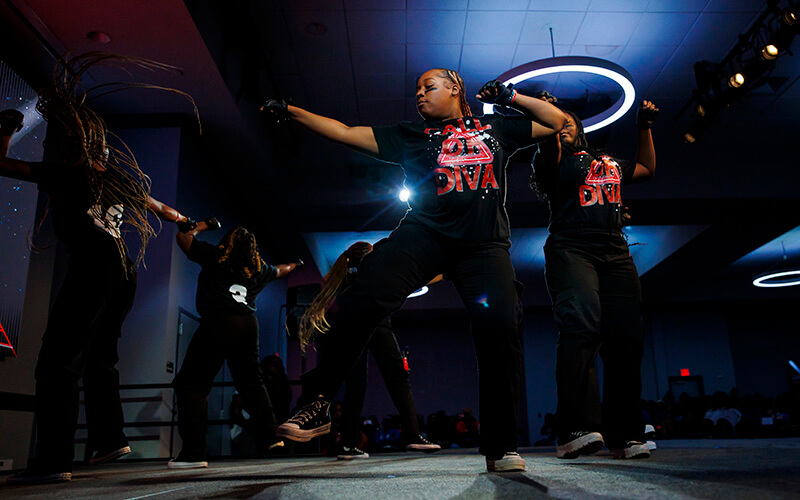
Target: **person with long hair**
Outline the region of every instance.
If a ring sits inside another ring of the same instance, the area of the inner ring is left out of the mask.
[[[507,158],[515,151],[556,133],[564,124],[564,114],[548,102],[522,95],[494,80],[483,86],[476,97],[481,101],[524,108],[532,117],[507,117],[497,114],[474,117],[469,109],[463,79],[453,70],[434,68],[418,77],[415,93],[417,109],[424,121],[383,127],[350,126],[281,101],[270,100],[261,108],[280,119],[289,119],[330,140],[403,167],[407,184],[414,193],[406,216],[388,238],[377,243],[373,251],[364,258],[353,283],[335,300],[338,311],[330,332],[328,350],[316,369],[316,399],[279,427],[279,435],[302,442],[328,432],[328,405],[363,351],[378,324],[401,307],[408,295],[441,273],[451,278],[469,313],[479,370],[480,414],[483,425],[480,448],[489,471],[524,470],[525,462],[517,453],[517,408],[522,359],[518,331],[522,308],[509,253],[509,222],[504,208]]]
[[[557,137],[541,143],[533,161],[532,187],[547,200],[550,212],[549,235],[544,247],[546,280],[559,333],[556,361],[558,438],[557,458],[570,459],[598,451],[605,444],[616,458],[649,458],[649,451],[643,440],[644,424],[639,406],[641,390],[641,366],[644,338],[641,315],[641,289],[638,275],[623,232],[622,185],[647,180],[653,177],[656,165],[655,149],[650,129],[658,110],[652,102],[643,101],[638,112],[638,150],[635,161],[626,161],[590,147],[577,114],[565,110],[567,123]],[[598,353],[603,361],[603,395],[601,404],[595,362]]]
[[[53,305],[43,337],[36,368],[35,410],[36,432],[35,458],[30,459],[26,470],[8,478],[6,483],[27,484],[70,481],[79,408],[79,380],[83,379],[86,416],[89,433],[89,446],[97,452],[89,462],[94,465],[116,459],[132,451],[123,430],[124,420],[119,394],[118,345],[122,325],[133,303],[136,286],[136,270],[155,231],[148,221],[148,212],[162,220],[190,227],[190,219],[150,196],[150,182],[123,141],[115,137],[116,147],[107,140],[113,136],[102,119],[88,105],[100,87],[106,94],[132,87],[149,87],[145,84],[102,85],[85,90],[80,85],[81,76],[92,66],[102,63],[128,63],[151,69],[171,68],[152,61],[109,54],[88,53],[71,58],[63,57],[57,63],[52,84],[40,90],[36,109],[49,124],[47,149],[60,156],[60,162],[29,162],[6,158],[11,136],[23,127],[22,115],[13,109],[0,113],[0,175],[37,184],[39,189],[48,193],[48,208],[56,238],[64,244],[69,255],[66,276]],[[120,229],[124,221],[139,237],[138,255],[132,260]]]
[[[243,227],[233,228],[224,235],[217,246],[194,238],[198,233],[214,227],[213,221],[198,222],[194,229],[177,235],[177,244],[189,259],[203,267],[198,278],[196,305],[201,321],[189,344],[184,360],[174,381],[178,408],[178,429],[183,442],[181,452],[167,465],[171,469],[207,468],[206,436],[208,405],[207,398],[216,375],[226,360],[237,390],[250,414],[258,452],[263,454],[274,448],[283,446],[283,442],[275,436],[276,422],[269,396],[263,381],[259,363],[259,338],[255,299],[269,282],[289,275],[302,261],[274,266],[267,264],[260,255],[254,234]]]
[[[377,327],[370,338],[367,346],[346,378],[343,405],[342,440],[337,458],[341,460],[349,460],[369,457],[368,453],[358,448],[359,434],[359,421],[366,393],[368,374],[368,364],[367,351],[371,352],[383,377],[387,389],[401,419],[403,438],[406,450],[413,451],[433,452],[441,449],[440,445],[428,441],[420,432],[414,397],[411,391],[409,369],[392,330],[390,318],[386,317]],[[301,346],[305,347],[319,334],[323,334],[331,328],[328,316],[334,316],[330,308],[337,296],[353,282],[362,259],[374,249],[372,244],[361,241],[355,243],[339,256],[325,276],[322,288],[303,315],[300,322],[299,335]],[[320,355],[325,356],[324,347]]]

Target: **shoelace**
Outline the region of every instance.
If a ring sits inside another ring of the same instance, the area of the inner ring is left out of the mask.
[[[308,405],[290,420],[297,422],[304,423],[308,421],[316,415],[324,407],[324,402],[318,400]]]

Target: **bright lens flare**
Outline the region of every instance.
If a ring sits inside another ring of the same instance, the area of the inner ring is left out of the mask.
[[[401,202],[407,202],[410,197],[411,193],[410,192],[407,188],[403,188],[399,193],[399,198]]]

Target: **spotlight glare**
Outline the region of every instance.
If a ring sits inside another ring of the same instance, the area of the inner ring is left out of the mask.
[[[702,104],[698,104],[696,107],[696,112],[700,117],[704,117],[706,113],[706,111]]]
[[[685,142],[690,144],[695,142],[696,140],[695,136],[692,134],[688,132],[684,134],[684,140]]]
[[[411,298],[420,296],[426,294],[429,290],[428,286],[424,286],[409,295],[407,298]]]
[[[401,202],[407,202],[410,197],[410,192],[407,188],[403,188],[399,193],[399,198]]]
[[[796,14],[795,14],[792,10],[788,9],[784,11],[782,18],[783,22],[788,25],[791,26],[795,24],[797,20]]]
[[[753,285],[757,287],[783,287],[800,285],[800,270],[789,270],[791,271],[776,272],[760,276],[753,280]]]
[[[733,88],[738,88],[742,86],[745,82],[745,78],[743,74],[739,72],[737,72],[728,79],[728,85]]]
[[[769,61],[773,60],[777,58],[779,54],[779,49],[773,44],[767,44],[762,50],[761,55],[762,59]]]

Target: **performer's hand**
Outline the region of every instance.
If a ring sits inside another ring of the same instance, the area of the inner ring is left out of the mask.
[[[221,228],[221,223],[213,216],[209,216],[203,221],[206,223],[207,229],[205,230],[214,231],[212,230],[217,230]]]
[[[641,130],[649,130],[655,121],[659,110],[651,101],[644,100],[637,112],[637,127]]]
[[[552,104],[557,103],[557,98],[547,91],[543,90],[535,93],[531,97],[540,99]]]
[[[175,221],[178,228],[179,232],[186,233],[193,230],[197,228],[197,224],[194,220],[187,216],[185,221]]]
[[[277,123],[278,123],[292,119],[288,109],[289,102],[283,100],[269,99],[261,106],[260,111],[263,112]]]
[[[516,90],[512,90],[513,84],[508,86],[497,80],[493,80],[483,85],[476,96],[479,101],[486,103],[492,103],[507,106],[514,102],[517,94]]]
[[[0,133],[3,135],[11,135],[16,132],[18,132],[23,128],[24,122],[24,115],[16,109],[7,109],[0,112]]]

